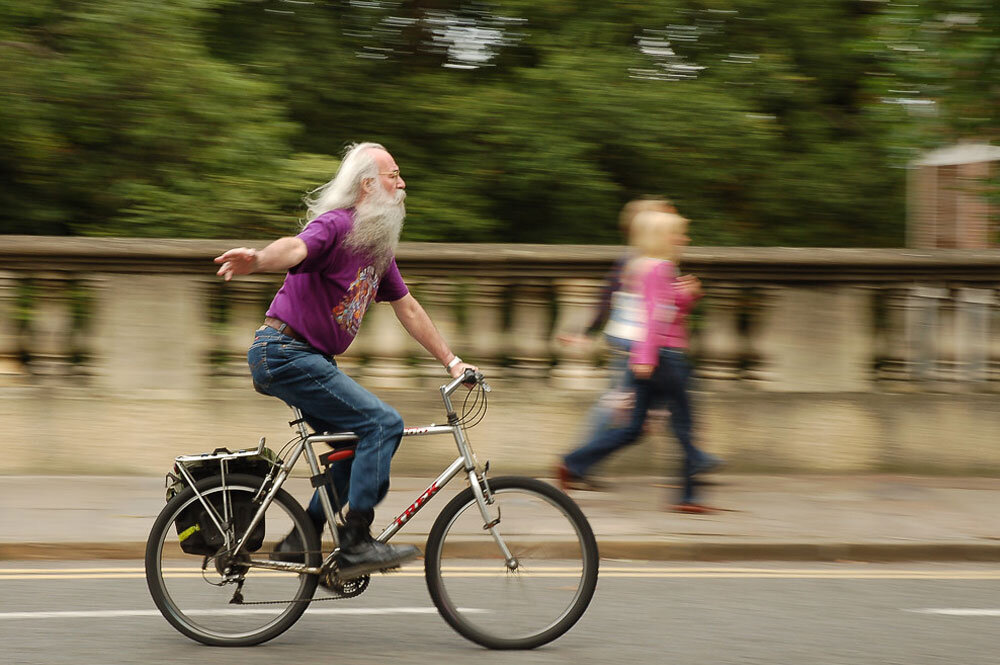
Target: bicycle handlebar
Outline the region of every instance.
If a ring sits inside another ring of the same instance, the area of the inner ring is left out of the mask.
[[[491,386],[485,381],[484,376],[481,372],[470,369],[466,369],[461,376],[454,379],[442,388],[443,392],[447,395],[451,395],[460,385],[465,385],[471,388],[476,385],[481,385],[485,392],[491,392]]]

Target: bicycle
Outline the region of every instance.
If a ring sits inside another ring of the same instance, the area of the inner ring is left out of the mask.
[[[275,638],[291,627],[315,600],[313,596],[319,583],[332,594],[330,599],[349,598],[363,593],[370,583],[370,574],[347,580],[338,575],[338,513],[326,491],[319,492],[333,548],[324,556],[320,538],[300,504],[282,487],[300,457],[306,456],[314,488],[328,484],[327,464],[352,456],[357,438],[352,432],[308,433],[301,411],[292,407],[297,435],[269,462],[270,470],[261,476],[227,472],[230,467],[268,452],[263,437],[256,449],[177,456],[175,467],[188,486],[170,499],[151,529],[145,553],[146,582],[156,606],[171,625],[192,640],[215,646],[251,646]],[[531,649],[556,640],[584,615],[596,588],[599,559],[597,543],[586,517],[571,498],[550,484],[532,478],[511,476],[488,479],[489,463],[479,464],[464,431],[485,416],[488,386],[481,373],[469,371],[439,388],[449,424],[404,428],[403,437],[453,434],[460,455],[402,512],[376,538],[387,542],[451,480],[462,474],[469,485],[442,508],[429,533],[424,552],[424,576],[433,603],[446,622],[466,639],[491,649]],[[206,515],[205,531],[217,535],[212,555],[183,555],[176,546],[179,519],[193,511]],[[271,559],[279,539],[294,529],[304,545],[304,564]],[[463,383],[470,387],[461,416],[456,413],[450,397]],[[217,464],[219,472],[199,480],[192,473],[195,464]],[[317,455],[313,444],[328,444],[333,450]]]

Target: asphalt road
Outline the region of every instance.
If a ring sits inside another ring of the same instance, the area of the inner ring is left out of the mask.
[[[595,601],[579,624],[556,642],[531,652],[490,652],[468,642],[452,631],[432,608],[419,567],[374,580],[361,597],[312,604],[325,612],[307,614],[285,634],[264,645],[241,649],[204,647],[178,634],[156,611],[146,589],[141,562],[0,562],[0,662],[16,665],[169,664],[377,663],[428,664],[477,662],[489,664],[590,663],[857,665],[998,664],[1000,657],[1000,568],[994,565],[958,564],[665,564],[604,561]]]

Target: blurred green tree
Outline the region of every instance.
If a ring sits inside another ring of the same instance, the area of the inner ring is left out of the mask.
[[[953,133],[996,131],[997,85],[977,95],[976,79],[996,81],[997,11],[987,0],[929,0],[913,10],[878,1],[679,0],[546,2],[453,0],[287,1],[281,0],[169,0],[156,5],[120,1],[14,0],[0,10],[0,47],[6,69],[0,76],[0,177],[0,232],[252,237],[288,232],[302,214],[301,195],[331,177],[339,150],[351,140],[379,140],[393,151],[409,184],[407,240],[541,242],[618,242],[616,216],[621,204],[638,195],[666,195],[691,219],[694,241],[705,244],[899,245],[903,238],[904,165],[915,146],[949,134],[886,98],[887,75],[919,80],[947,108]],[[952,10],[962,15],[942,34],[939,18]],[[923,56],[913,59],[899,44],[919,43]]]
[[[43,0],[9,4],[0,9],[0,43],[5,69],[0,85],[5,102],[0,108],[0,172],[7,184],[0,192],[0,215],[4,232],[144,236],[255,236],[274,232],[277,212],[285,213],[280,225],[289,229],[300,193],[318,177],[316,157],[292,155],[288,142],[296,128],[284,119],[278,88],[209,54],[200,28],[215,4],[200,0],[178,0],[153,4],[119,0],[68,2]],[[337,164],[327,157],[321,170],[327,172]]]
[[[889,4],[874,20],[872,51],[878,55],[875,71],[869,82],[871,88],[883,101],[881,113],[892,120],[893,144],[899,147],[900,159],[912,159],[922,151],[945,144],[970,141],[990,143],[1000,139],[1000,4],[994,0],[925,0],[919,3]],[[996,205],[1000,207],[1000,172],[995,172],[989,191]]]
[[[372,137],[389,145],[404,168],[411,190],[407,239],[536,242],[615,242],[620,238],[614,220],[621,204],[637,195],[660,195],[673,199],[694,221],[694,240],[707,244],[892,245],[902,242],[903,170],[891,158],[882,116],[867,112],[873,100],[863,85],[872,56],[857,45],[868,37],[868,16],[876,7],[848,0],[794,6],[765,0],[542,3],[403,0],[353,6],[348,3],[318,3],[287,13],[269,13],[261,3],[232,3],[221,12],[211,41],[218,56],[258,72],[287,88],[291,116],[306,130],[295,138],[297,149],[329,151],[356,137]],[[464,50],[443,26],[468,30]]]

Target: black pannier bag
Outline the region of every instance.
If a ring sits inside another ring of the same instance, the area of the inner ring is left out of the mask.
[[[216,554],[225,543],[224,535],[220,532],[202,502],[196,499],[174,521],[182,551],[189,554],[209,556]],[[227,476],[233,474],[245,474],[265,478],[278,458],[270,448],[264,448],[262,454],[227,459]],[[258,506],[251,502],[251,497],[246,491],[232,494],[231,516],[234,526],[234,533],[238,536],[245,532],[256,512]],[[187,461],[184,466],[196,481],[221,474],[221,459],[206,456],[204,461]],[[188,483],[175,464],[174,473],[167,473],[167,502],[187,487]],[[244,549],[253,553],[262,547],[265,536],[265,520],[262,519],[248,539]],[[221,520],[223,514],[222,495],[214,494],[207,498]],[[218,449],[210,455],[229,454],[228,449]]]

